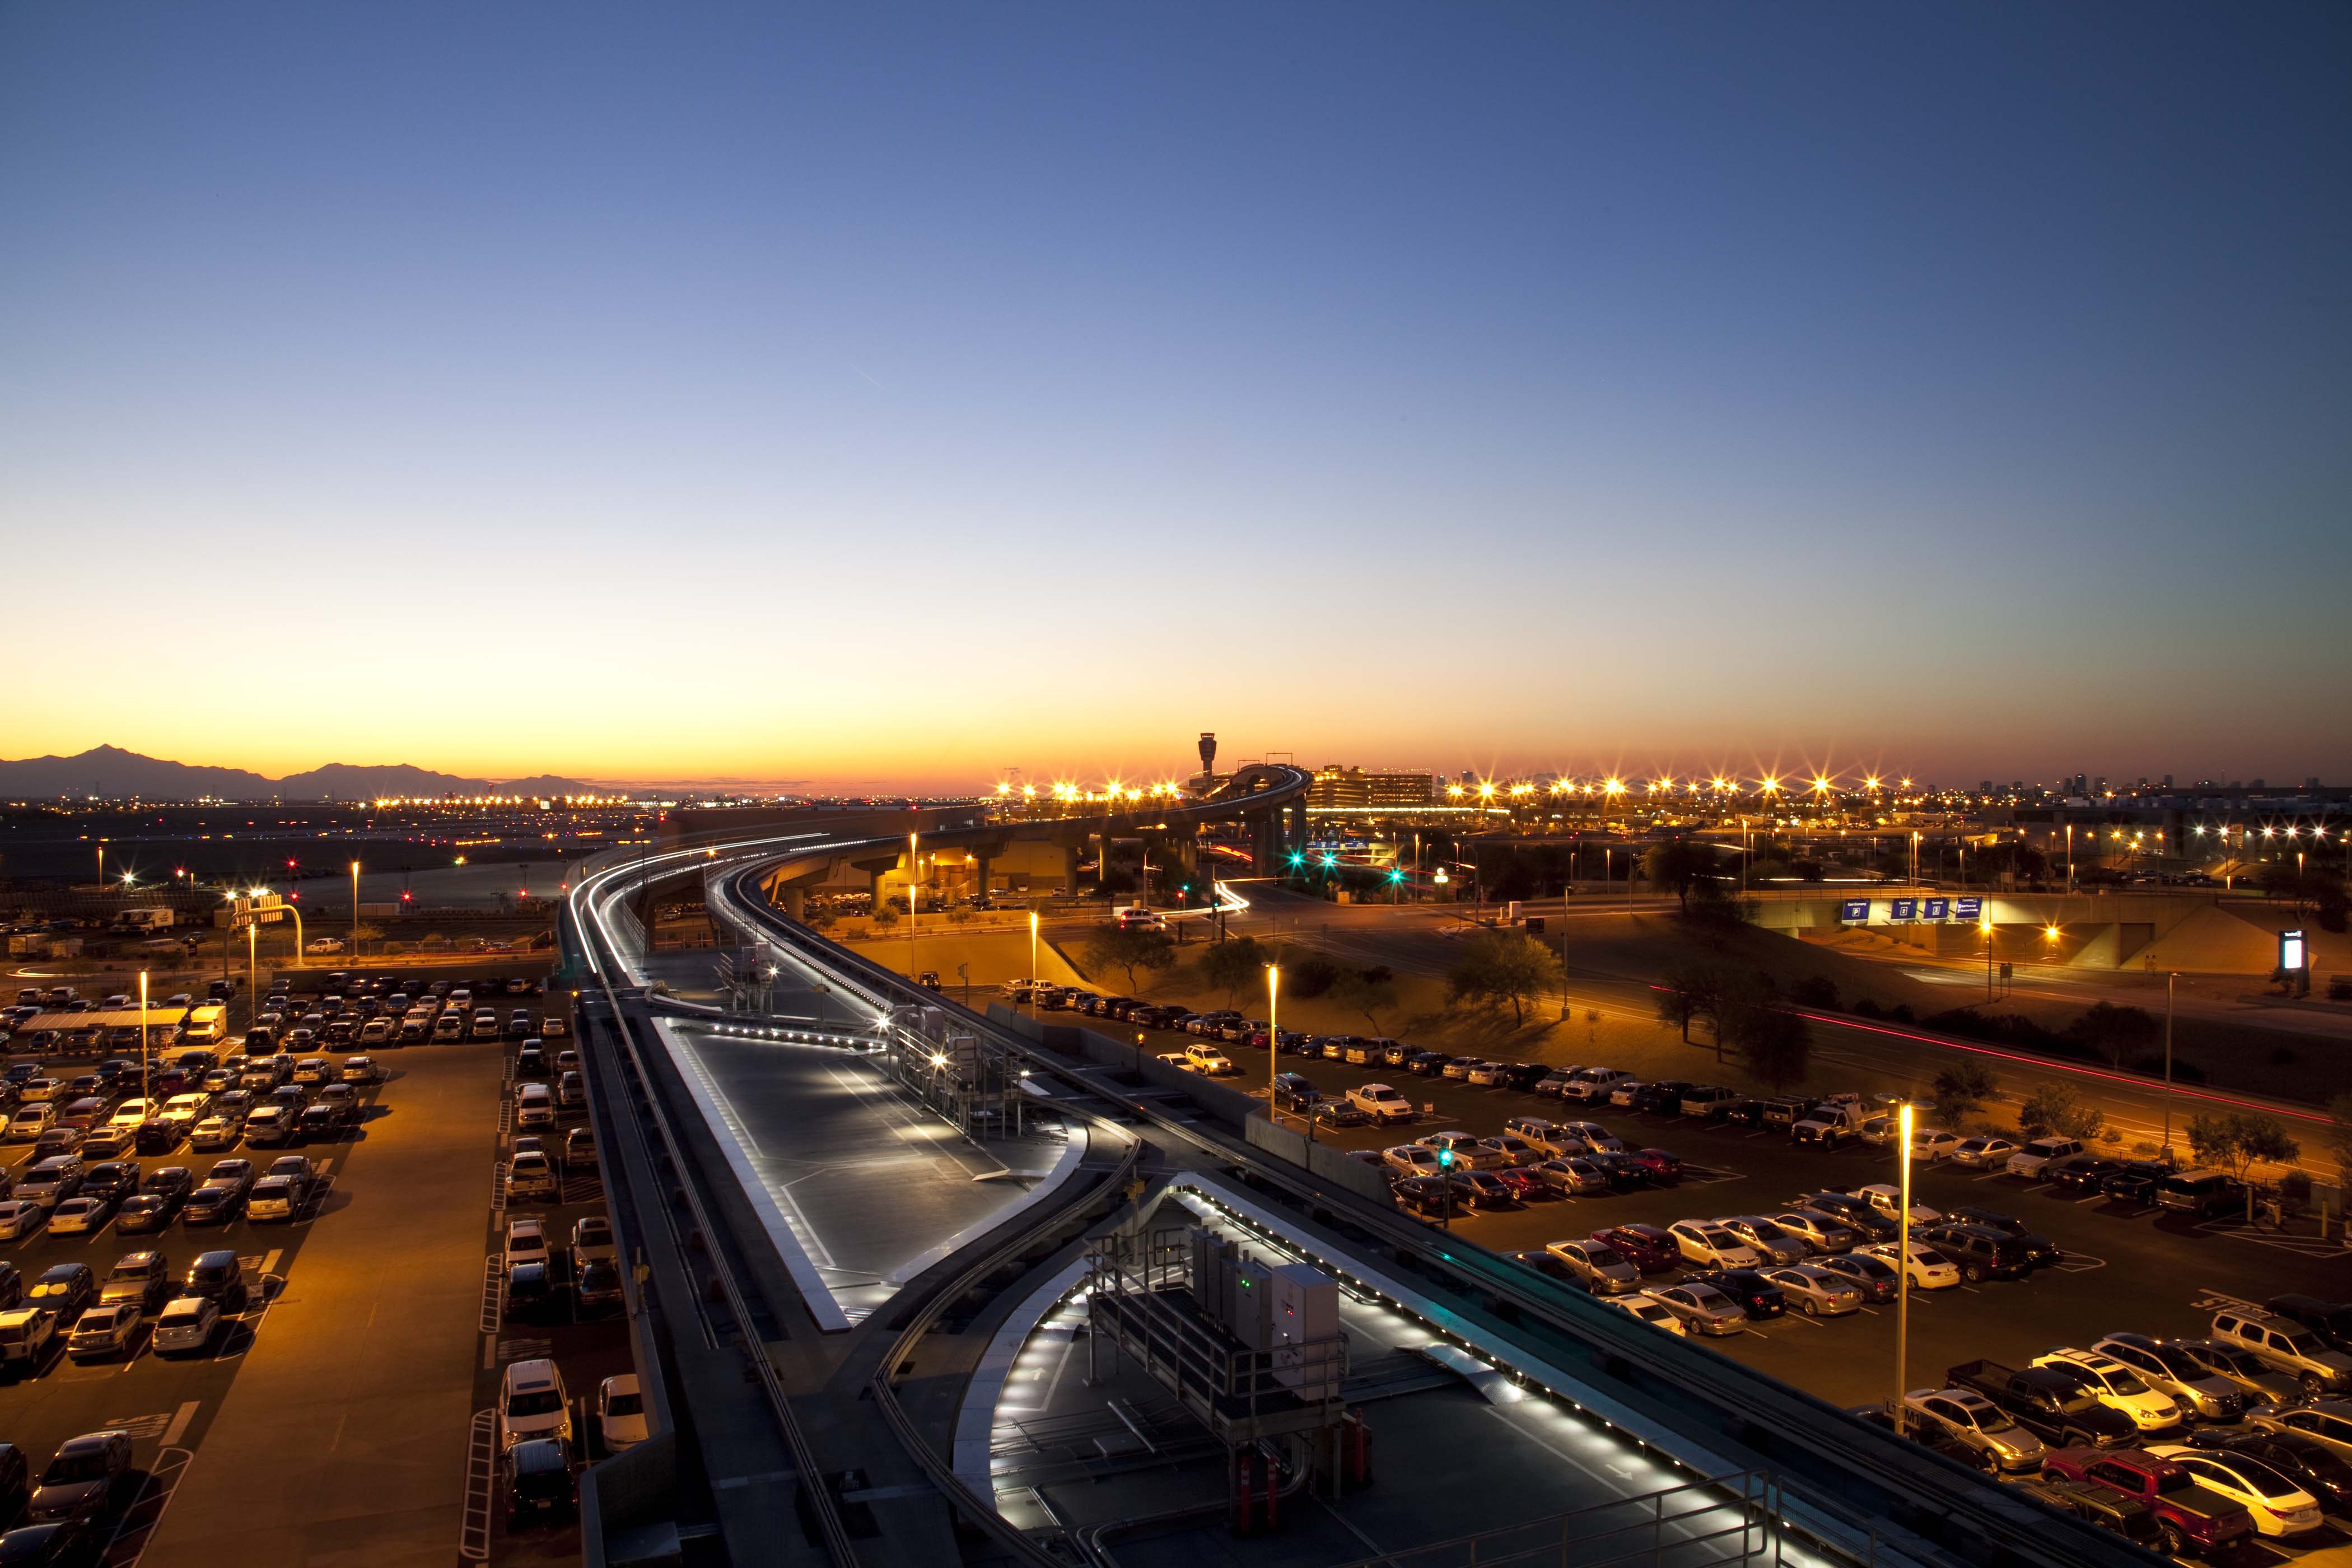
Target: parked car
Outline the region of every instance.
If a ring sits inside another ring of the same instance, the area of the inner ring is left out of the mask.
[[[2040,1469],[2047,1450],[2041,1438],[2019,1425],[1984,1395],[1969,1389],[1949,1387],[1937,1390],[1916,1390],[1905,1394],[1903,1404],[1906,1415],[1960,1443],[1989,1470],[1997,1472],[2032,1471]]]
[[[1663,1288],[1648,1292],[1681,1321],[1686,1331],[1711,1336],[1727,1336],[1743,1331],[1748,1316],[1745,1310],[1723,1292],[1706,1283],[1685,1283]]]
[[[1807,1316],[1840,1316],[1861,1310],[1866,1295],[1861,1284],[1833,1270],[1812,1265],[1798,1264],[1762,1268],[1761,1277],[1775,1286]]]
[[[1590,1234],[1590,1240],[1609,1247],[1628,1258],[1643,1275],[1679,1268],[1683,1255],[1678,1239],[1664,1228],[1638,1222],[1597,1229]]]

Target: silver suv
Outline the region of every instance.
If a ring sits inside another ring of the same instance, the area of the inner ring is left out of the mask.
[[[2352,1358],[2327,1348],[2316,1333],[2294,1321],[2252,1309],[2230,1309],[2216,1313],[2210,1336],[2217,1343],[2246,1349],[2273,1368],[2295,1377],[2312,1397],[2352,1392]]]

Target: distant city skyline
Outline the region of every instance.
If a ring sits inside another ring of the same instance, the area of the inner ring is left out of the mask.
[[[2144,773],[2082,768],[2039,774],[1986,768],[1940,775],[1892,764],[1769,761],[1708,763],[1633,762],[1617,760],[1427,763],[1334,756],[1312,759],[1277,748],[1271,754],[1311,770],[1330,766],[1355,767],[1370,772],[1425,773],[1439,780],[1562,777],[1594,780],[1615,776],[1635,789],[1658,780],[1708,784],[1719,776],[1749,789],[1769,777],[1798,798],[1821,776],[1847,790],[1861,786],[1874,774],[1890,790],[1908,777],[1920,788],[1969,790],[1989,780],[1998,790],[2021,783],[2029,788],[2062,788],[2079,777],[2090,788],[2161,787],[2168,773],[2175,791],[2207,784],[2221,787],[2297,788],[2315,776],[2323,787],[2344,781],[2304,771],[2186,773],[2174,769]],[[454,776],[467,784],[509,781],[540,790],[572,782],[586,787],[648,788],[708,795],[991,795],[1001,783],[1033,785],[1044,794],[1061,782],[1093,789],[1113,781],[1138,787],[1198,776],[1197,756],[1180,766],[1153,760],[1040,769],[1011,764],[969,775],[794,777],[693,773],[597,776],[545,768]],[[343,771],[454,774],[428,760],[352,763],[338,758],[278,775],[216,758],[163,758],[126,747],[89,762],[90,794],[113,795],[98,787],[119,756],[194,771],[238,769],[271,783],[305,774]],[[40,792],[11,784],[24,763],[64,764],[81,758],[47,756],[0,759],[0,798],[73,798],[81,793],[71,766],[45,766]],[[1266,754],[1225,749],[1221,742],[1217,768],[1223,773]]]
[[[0,7],[0,523],[11,589],[0,752],[71,753],[103,742],[282,774],[337,760],[405,757],[466,776],[727,777],[918,791],[992,781],[1008,758],[1077,777],[1186,769],[1192,732],[1215,722],[1226,752],[1454,768],[1876,766],[1936,777],[2352,775],[2352,10],[2337,5],[1833,8],[1206,4],[1181,8],[518,5],[295,8],[229,0],[195,8]]]

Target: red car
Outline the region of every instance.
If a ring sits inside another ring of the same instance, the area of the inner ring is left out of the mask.
[[[1679,1157],[1662,1148],[1644,1148],[1635,1152],[1634,1157],[1649,1171],[1652,1181],[1657,1184],[1674,1184],[1679,1182],[1684,1173],[1684,1165]]]
[[[1633,1262],[1641,1272],[1649,1273],[1676,1268],[1682,1261],[1680,1247],[1674,1236],[1659,1226],[1637,1223],[1607,1227],[1591,1232],[1590,1240],[1614,1248]]]
[[[1554,1195],[1556,1191],[1548,1182],[1528,1168],[1514,1167],[1496,1170],[1493,1173],[1516,1199],[1524,1201],[1531,1197]]]

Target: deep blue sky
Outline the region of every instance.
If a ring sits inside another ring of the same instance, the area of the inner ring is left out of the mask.
[[[1318,763],[1662,767],[1879,764],[1933,776],[2352,773],[2352,12],[2341,6],[1039,6],[130,5],[0,5],[0,504],[22,680],[0,681],[0,754],[118,744],[263,770],[401,758],[458,771],[925,780],[1176,767],[1198,728]],[[158,643],[202,652],[186,681],[152,679]],[[142,637],[100,636],[92,612],[135,616]],[[627,723],[581,723],[587,691]]]

